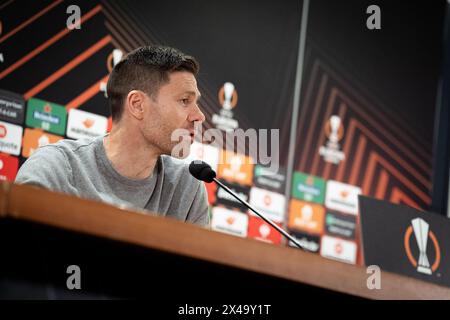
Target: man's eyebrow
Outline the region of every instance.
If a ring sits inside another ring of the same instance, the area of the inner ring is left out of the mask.
[[[200,92],[190,91],[188,91],[184,92],[190,95],[195,95],[193,96],[197,95],[199,97],[196,99],[200,99],[202,97]]]

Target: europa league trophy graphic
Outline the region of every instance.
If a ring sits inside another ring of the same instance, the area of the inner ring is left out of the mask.
[[[335,164],[339,164],[339,162],[345,159],[345,155],[340,149],[339,140],[341,140],[343,135],[343,131],[342,122],[341,118],[337,115],[332,115],[327,123],[325,127],[325,132],[328,137],[328,140],[325,146],[320,146],[319,150],[319,154],[324,157],[325,161]]]
[[[238,121],[233,118],[233,113],[232,109],[236,106],[238,96],[234,84],[230,82],[225,82],[223,86],[220,88],[218,96],[221,107],[219,114],[212,114],[212,121],[216,127],[222,130],[229,132],[234,130],[238,128]]]
[[[337,148],[339,147],[338,143],[339,139],[338,134],[339,127],[341,123],[341,120],[339,116],[335,115],[334,115],[330,117],[330,123],[331,131],[329,137],[329,147]]]
[[[231,102],[233,94],[233,93],[235,89],[233,84],[229,82],[226,82],[224,85],[224,101],[222,107],[226,110],[231,110]]]
[[[429,224],[420,218],[417,218],[411,221],[412,225],[417,242],[420,253],[418,261],[417,271],[423,273],[428,274],[432,274],[428,258],[426,254],[427,242],[428,240]]]

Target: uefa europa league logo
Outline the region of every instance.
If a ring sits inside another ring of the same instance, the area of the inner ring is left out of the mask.
[[[333,115],[332,117],[331,115],[330,122],[331,132],[329,136],[329,140],[333,143],[335,144],[339,141],[338,130],[340,126],[341,122],[341,120],[339,116]]]
[[[438,268],[440,261],[440,250],[438,242],[434,233],[430,230],[429,225],[427,222],[420,218],[416,218],[411,221],[411,225],[407,228],[404,239],[405,249],[409,260],[413,266],[417,268],[417,271],[421,273],[430,275]],[[435,253],[435,258],[433,263],[431,266],[427,253],[427,246],[429,237],[434,245]],[[414,234],[419,251],[419,255],[418,260],[414,257],[411,251],[410,244],[410,239],[413,232]]]
[[[332,115],[325,125],[325,133],[328,138],[328,140],[325,146],[320,146],[319,150],[319,154],[324,157],[325,162],[326,161],[334,164],[338,164],[345,159],[345,155],[340,149],[339,141],[343,138],[344,130],[341,118],[337,115]]]
[[[417,271],[427,274],[431,274],[430,264],[426,252],[428,238],[429,224],[419,218],[415,218],[417,219],[412,220],[412,224],[417,243],[420,253],[418,263]]]
[[[231,110],[232,108],[232,104],[231,104],[233,96],[235,89],[233,84],[229,82],[226,82],[223,87],[224,95],[224,99],[222,105],[223,108],[227,110]]]
[[[336,115],[332,115],[329,120],[326,127],[325,131],[328,136],[329,141],[328,143],[328,147],[338,149],[339,147],[338,140],[342,139],[343,133],[343,129],[341,125],[341,119],[340,117]]]
[[[228,132],[230,132],[238,128],[238,121],[233,118],[233,110],[236,106],[238,99],[238,95],[235,87],[233,83],[229,82],[225,82],[218,92],[218,99],[221,106],[222,107],[219,114],[213,114],[212,119],[213,124],[219,129]]]

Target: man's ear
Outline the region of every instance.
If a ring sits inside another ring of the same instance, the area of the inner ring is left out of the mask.
[[[133,90],[128,93],[128,94],[126,98],[126,107],[130,114],[130,115],[139,120],[142,120],[144,116],[144,107],[145,95],[142,91],[138,90]]]

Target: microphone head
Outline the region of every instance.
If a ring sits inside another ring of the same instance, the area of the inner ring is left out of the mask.
[[[202,161],[198,160],[195,160],[190,163],[189,168],[189,172],[197,179],[208,183],[212,182],[216,175],[215,171],[213,170],[212,169],[210,165]]]

